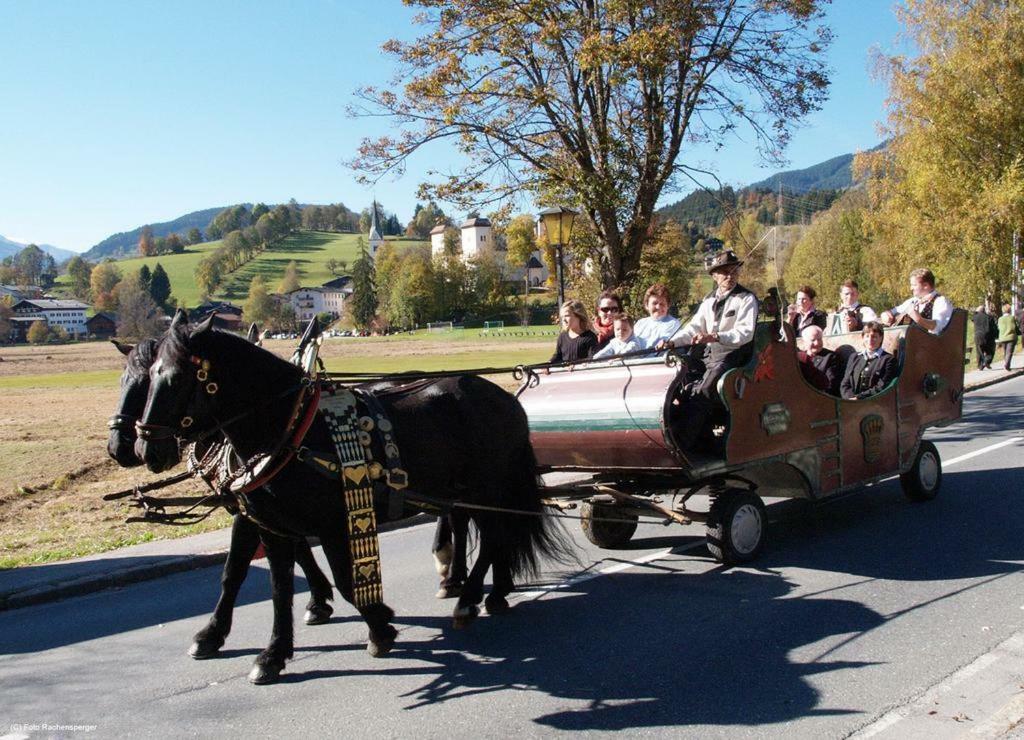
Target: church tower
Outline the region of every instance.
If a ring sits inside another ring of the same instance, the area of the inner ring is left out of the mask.
[[[381,234],[378,224],[378,207],[374,199],[371,209],[371,220],[368,241],[369,252],[371,257],[375,258],[377,251],[380,246],[384,244],[384,240]]]

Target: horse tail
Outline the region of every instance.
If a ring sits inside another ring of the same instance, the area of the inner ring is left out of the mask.
[[[505,539],[511,558],[511,569],[514,580],[520,576],[535,577],[540,569],[539,559],[543,557],[562,563],[579,562],[572,541],[558,520],[545,515],[538,479],[536,458],[531,444],[526,439],[510,457],[510,477],[506,492],[508,508],[531,513],[520,515],[508,515],[508,521],[504,527]]]

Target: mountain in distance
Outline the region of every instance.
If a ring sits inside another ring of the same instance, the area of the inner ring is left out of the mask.
[[[27,244],[14,241],[0,235],[0,259],[16,254],[25,248]],[[40,249],[54,257],[58,263],[66,260],[78,254],[72,251],[46,244],[39,244]]]
[[[140,226],[131,231],[118,233],[108,237],[92,247],[83,255],[87,260],[98,261],[111,257],[136,256],[140,237],[144,226]],[[204,232],[212,220],[225,206],[191,212],[170,221],[149,224],[155,237],[165,237],[174,232],[184,237],[190,229],[197,228]],[[242,204],[249,208],[251,204]]]

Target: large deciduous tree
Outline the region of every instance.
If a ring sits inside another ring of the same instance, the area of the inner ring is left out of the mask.
[[[105,261],[95,266],[90,275],[90,287],[94,306],[101,311],[114,310],[118,304],[114,294],[114,290],[123,277],[119,267],[112,261]]]
[[[931,266],[939,280],[940,288],[958,302],[977,304],[984,295],[1003,291],[1010,276],[1012,234],[1024,221],[1024,60],[1024,5],[1018,0],[906,0],[897,12],[921,54],[913,58],[893,57],[880,60],[890,79],[889,132],[893,139],[885,151],[859,156],[856,169],[869,175],[868,226],[875,232],[868,263],[880,289],[891,296],[906,293],[906,273],[914,267]]]
[[[137,340],[158,335],[163,329],[163,313],[154,301],[140,276],[136,273],[125,278],[117,287],[118,309],[118,317],[117,326],[118,336]]]
[[[452,141],[465,156],[462,170],[432,174],[432,181],[421,186],[420,197],[449,201],[467,209],[531,194],[539,203],[572,202],[582,210],[600,240],[598,259],[605,285],[620,285],[635,277],[660,194],[679,183],[687,166],[682,156],[687,146],[702,142],[721,143],[729,132],[745,125],[751,129],[765,158],[779,159],[792,125],[823,102],[828,82],[822,54],[831,39],[828,29],[819,26],[821,0],[576,0],[404,0],[420,9],[424,35],[410,42],[391,40],[383,48],[400,62],[403,88],[363,88],[358,92],[363,102],[353,113],[390,116],[402,130],[399,135],[364,141],[351,164],[371,180],[404,168],[407,158],[422,146],[443,138]]]
[[[70,259],[67,265],[67,273],[69,277],[71,294],[77,299],[84,301],[89,298],[90,282],[91,273],[93,268],[92,264],[78,254]]]

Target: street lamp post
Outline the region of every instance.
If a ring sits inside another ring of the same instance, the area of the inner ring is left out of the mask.
[[[556,277],[558,288],[558,305],[560,309],[565,299],[563,248],[570,238],[574,221],[578,213],[571,209],[561,206],[542,210],[539,215],[544,226],[548,241],[554,246],[556,255]]]

